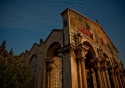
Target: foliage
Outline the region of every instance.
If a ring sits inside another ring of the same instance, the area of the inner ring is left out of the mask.
[[[9,53],[1,52],[0,55],[0,88],[19,88],[23,86],[27,83],[29,82],[33,75],[33,72],[30,66],[24,65],[26,64],[21,63],[20,58],[17,56],[13,56],[11,52],[11,54]],[[12,53],[12,50],[11,51]]]

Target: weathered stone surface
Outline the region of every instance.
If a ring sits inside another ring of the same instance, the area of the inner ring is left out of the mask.
[[[41,39],[39,44],[34,43],[30,51],[21,54],[21,61],[22,61],[27,64],[31,65],[31,62],[36,64],[36,72],[34,82],[34,88],[103,88],[101,87],[110,88],[118,88],[120,84],[121,88],[125,87],[124,82],[125,84],[125,75],[123,66],[118,57],[118,52],[117,50],[100,25],[97,23],[78,13],[68,8],[63,12],[61,13],[63,21],[63,29],[59,30],[60,29],[53,29],[45,41]],[[32,58],[37,55],[37,61],[33,62],[32,62]],[[117,84],[116,82],[116,78],[118,78]]]

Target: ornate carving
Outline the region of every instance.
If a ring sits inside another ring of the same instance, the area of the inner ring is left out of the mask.
[[[54,68],[51,66],[47,66],[47,72],[52,72],[50,71]]]
[[[108,63],[107,59],[101,59],[100,64],[101,62],[101,67],[103,70],[107,70],[108,66],[107,65],[107,61]]]
[[[51,72],[52,68],[53,70],[52,64],[52,62],[53,64],[55,60],[50,59],[46,59],[46,62],[47,72]]]
[[[46,63],[49,64],[54,63],[55,60],[50,59],[46,59]]]
[[[87,58],[85,56],[87,53],[89,49],[89,47],[83,44],[79,44],[77,47],[77,58]]]
[[[101,48],[97,48],[98,57],[100,58],[104,58],[102,49]]]
[[[89,47],[83,44],[80,44],[77,46],[77,50],[81,49],[85,51],[88,51],[89,49]]]
[[[101,70],[100,59],[101,58],[97,58],[95,59],[91,59],[91,63],[92,63],[94,69],[97,70]]]
[[[69,49],[76,50],[76,47],[74,45],[70,44],[68,45],[67,45],[59,49],[58,51],[60,54],[69,52],[71,50]]]
[[[114,67],[113,65],[109,65],[109,73],[113,75],[114,73],[114,69],[113,71]]]

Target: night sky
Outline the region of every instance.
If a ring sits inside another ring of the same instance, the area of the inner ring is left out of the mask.
[[[62,18],[60,14],[63,11],[67,8],[70,8],[80,13],[90,19],[94,21],[97,19],[99,23],[102,27],[117,49],[118,49],[119,53],[119,57],[120,59],[124,64],[125,67],[125,20],[125,1],[123,0],[0,0],[0,45],[5,39],[6,41],[6,48],[8,51],[12,48],[15,55],[18,55],[26,50],[30,50],[33,44],[35,43],[39,43],[40,38],[41,39],[45,40],[49,34],[52,30],[53,29],[62,29]]]

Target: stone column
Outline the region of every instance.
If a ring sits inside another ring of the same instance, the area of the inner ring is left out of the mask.
[[[53,62],[54,64],[54,60],[52,60],[46,59],[46,64],[47,76],[46,74],[47,78],[47,82],[46,80],[47,83],[46,88],[50,88],[51,82],[51,72],[53,68],[51,65]]]
[[[108,88],[111,88],[109,77],[107,69],[107,67],[104,68],[105,72],[106,78]]]
[[[122,66],[120,66],[120,70],[119,74],[123,87],[124,88],[125,88],[125,74],[124,76],[125,72],[124,68],[123,63],[119,64]]]
[[[117,74],[120,86],[120,88],[124,88],[123,87],[120,76],[118,75],[120,74]]]
[[[51,78],[51,73],[52,67],[48,66],[47,69],[47,76],[46,74],[47,78],[47,83],[46,88],[50,88]]]
[[[81,71],[82,79],[82,86],[83,88],[87,88],[87,82],[86,75],[85,62],[86,57],[85,56],[87,53],[89,49],[89,47],[83,44],[79,44],[77,47],[78,53],[78,58],[80,59],[81,63],[80,62],[81,67]]]
[[[91,69],[91,73],[93,80],[93,84],[94,88],[97,88],[97,85],[95,72],[92,67]]]
[[[114,74],[115,82],[117,86],[117,88],[121,88],[120,87],[118,79],[116,71]]]
[[[114,73],[115,83],[117,87],[117,88],[121,88],[120,87],[117,75],[117,70],[115,66],[114,69],[113,67]]]
[[[121,80],[119,75],[120,75],[118,68],[115,69],[117,70],[116,74],[119,85],[120,88],[123,88]]]
[[[105,83],[108,88],[111,88],[109,76],[107,69],[107,62],[108,60],[104,58],[103,60],[102,58],[102,66],[104,71]]]
[[[102,75],[102,80],[103,78],[102,83],[103,88],[108,88],[107,85],[106,77],[104,76],[106,76],[105,73],[104,66],[101,71]]]
[[[82,86],[82,82],[81,69],[81,62],[80,64],[81,60],[77,58],[78,62],[77,66],[78,64],[78,84],[79,82],[78,86],[80,87],[77,88],[84,88]]]
[[[97,77],[99,88],[102,88],[102,83],[101,79],[100,70],[102,68],[98,67],[96,69],[97,73]]]
[[[81,68],[82,76],[82,80],[83,88],[87,88],[87,82],[86,77],[85,64],[85,60],[86,58],[85,57],[81,57]]]
[[[123,87],[124,88],[125,88],[125,82],[123,73],[121,71],[121,75],[120,76],[122,81]]]
[[[48,70],[47,75],[47,88],[50,88],[50,72]]]
[[[99,88],[102,88],[102,83],[100,71],[101,69],[100,63],[98,58],[94,59],[91,60],[91,61],[94,65],[94,67],[96,71],[97,83]]]
[[[114,88],[117,88],[117,85],[115,80],[113,68],[111,67],[110,66],[110,71],[111,77],[113,84]]]

